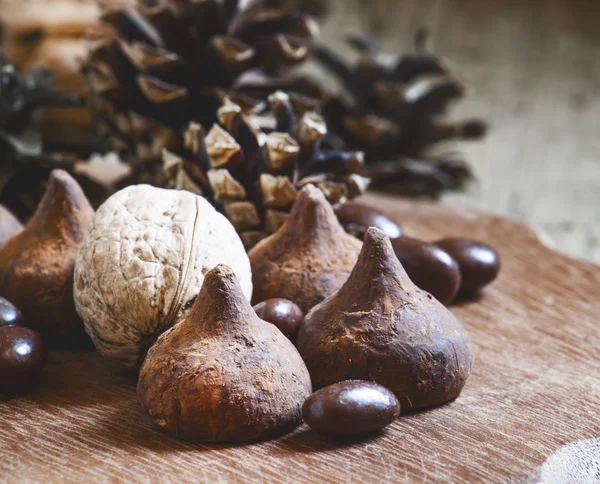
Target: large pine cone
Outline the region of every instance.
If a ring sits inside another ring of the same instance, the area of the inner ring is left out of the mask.
[[[253,99],[237,94],[233,89],[242,74],[253,70],[277,77],[293,66],[304,61],[311,51],[313,38],[318,29],[315,21],[300,8],[295,0],[207,0],[200,2],[189,0],[140,0],[138,10],[114,9],[104,12],[103,21],[110,31],[100,33],[90,40],[90,59],[83,70],[91,89],[90,106],[101,126],[123,158],[133,164],[152,164],[159,160],[163,149],[177,150],[183,147],[183,133],[192,121],[209,128],[216,119],[215,114],[225,94],[246,109],[252,110],[257,105]]]
[[[55,90],[51,73],[42,69],[37,69],[27,76],[21,76],[17,69],[0,55],[0,203],[6,206],[21,219],[25,219],[33,213],[44,191],[44,184],[51,170],[55,168],[72,169],[78,158],[71,152],[51,152],[47,150],[43,139],[33,122],[35,113],[41,108],[51,106],[73,106],[77,99],[71,94]]]
[[[461,190],[472,177],[471,169],[456,152],[439,151],[440,145],[452,139],[470,140],[482,138],[486,131],[486,124],[477,118],[453,124],[442,119],[449,105],[465,95],[465,87],[452,74],[446,62],[430,54],[427,45],[427,34],[423,29],[415,34],[415,53],[407,55],[391,55],[383,52],[365,38],[352,36],[348,41],[359,53],[359,61],[352,67],[329,49],[320,46],[314,55],[327,68],[337,75],[350,98],[331,96],[324,102],[323,111],[332,132],[344,148],[363,150],[366,156],[364,174],[372,179],[373,187],[400,194],[436,198],[446,190]]]
[[[307,184],[313,184],[322,190],[328,200],[333,204],[339,204],[362,193],[368,187],[368,179],[359,175],[363,164],[363,153],[323,149],[322,142],[328,132],[323,118],[315,112],[295,106],[288,95],[280,91],[269,96],[270,109],[264,112],[246,115],[240,106],[227,99],[218,112],[219,122],[206,133],[199,123],[191,123],[185,135],[185,149],[176,154],[165,150],[162,180],[154,179],[154,183],[180,189],[185,189],[201,194],[209,199],[228,217],[239,233],[246,247],[250,248],[263,238],[276,230],[284,223],[300,189]]]

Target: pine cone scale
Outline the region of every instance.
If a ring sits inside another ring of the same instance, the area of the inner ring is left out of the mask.
[[[462,190],[472,178],[472,172],[465,163],[450,156],[431,156],[431,147],[449,140],[470,140],[482,138],[486,131],[486,124],[478,119],[455,123],[444,122],[441,118],[450,104],[464,96],[466,87],[454,78],[446,62],[429,54],[427,47],[427,33],[421,29],[415,36],[415,54],[399,56],[385,54],[371,42],[361,37],[351,37],[348,42],[359,52],[360,57],[355,67],[350,67],[337,55],[325,48],[318,48],[316,58],[338,78],[350,95],[351,102],[336,96],[324,101],[323,111],[337,138],[335,142],[341,141],[342,147],[364,151],[366,159],[362,173],[372,179],[373,185],[403,195],[439,197],[444,190]]]

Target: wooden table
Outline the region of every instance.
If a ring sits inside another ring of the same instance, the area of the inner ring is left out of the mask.
[[[431,239],[441,236],[468,235],[491,243],[500,250],[504,266],[499,280],[485,291],[480,300],[451,308],[462,319],[473,340],[476,357],[474,369],[461,396],[453,403],[423,412],[403,416],[378,437],[351,443],[327,442],[304,426],[283,439],[244,446],[214,446],[192,445],[166,437],[151,422],[137,401],[134,383],[123,375],[117,365],[92,351],[51,351],[42,388],[28,396],[0,399],[0,482],[229,482],[474,482],[537,481],[550,474],[560,480],[543,482],[575,482],[568,472],[589,472],[590,482],[600,482],[599,440],[582,442],[600,436],[600,267],[567,258],[544,247],[532,231],[517,223],[467,210],[453,211],[445,207],[399,201],[370,195],[367,202],[386,208],[401,222],[408,234]],[[566,447],[553,457],[549,457],[569,442],[579,442],[576,447]]]

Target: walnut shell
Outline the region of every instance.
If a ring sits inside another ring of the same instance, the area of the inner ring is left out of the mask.
[[[205,274],[218,264],[224,263],[232,267],[240,281],[244,293],[249,299],[252,291],[250,264],[242,243],[231,223],[203,198],[186,191],[165,190],[145,185],[127,187],[113,195],[98,209],[91,229],[85,238],[76,263],[74,296],[77,310],[84,321],[86,330],[101,354],[121,360],[127,367],[135,368],[139,366],[147,350],[160,334],[175,324],[187,311],[200,291]]]

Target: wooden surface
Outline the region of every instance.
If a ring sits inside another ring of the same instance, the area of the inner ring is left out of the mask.
[[[480,116],[490,121],[491,131],[485,142],[464,146],[479,181],[466,196],[449,196],[448,203],[468,200],[478,207],[519,219],[545,232],[560,249],[571,255],[600,262],[600,140],[598,122],[600,114],[600,2],[592,0],[331,0],[334,6],[331,17],[322,29],[323,41],[347,54],[352,52],[341,42],[345,33],[363,31],[391,52],[401,52],[411,48],[411,34],[418,26],[426,26],[431,30],[433,49],[451,61],[457,73],[471,88],[468,98],[454,107],[450,114],[457,118]]]
[[[41,389],[25,397],[0,399],[0,482],[165,482],[169,481],[212,482],[501,482],[508,480],[537,481],[543,469],[555,476],[553,468],[575,473],[578,465],[600,473],[598,461],[591,468],[597,442],[581,443],[584,439],[600,438],[600,361],[597,354],[600,347],[600,267],[562,257],[543,246],[531,231],[518,224],[468,210],[452,211],[442,206],[417,205],[369,196],[368,201],[393,213],[409,234],[430,239],[442,236],[467,235],[492,243],[501,253],[504,266],[499,280],[487,289],[479,301],[452,307],[472,336],[476,357],[474,369],[461,396],[450,404],[424,412],[403,416],[377,438],[346,444],[324,441],[304,426],[284,439],[244,446],[196,446],[168,438],[155,428],[137,401],[133,383],[122,375],[118,366],[92,351],[52,351]],[[578,441],[576,451],[560,450],[543,468],[543,463],[563,445]]]

